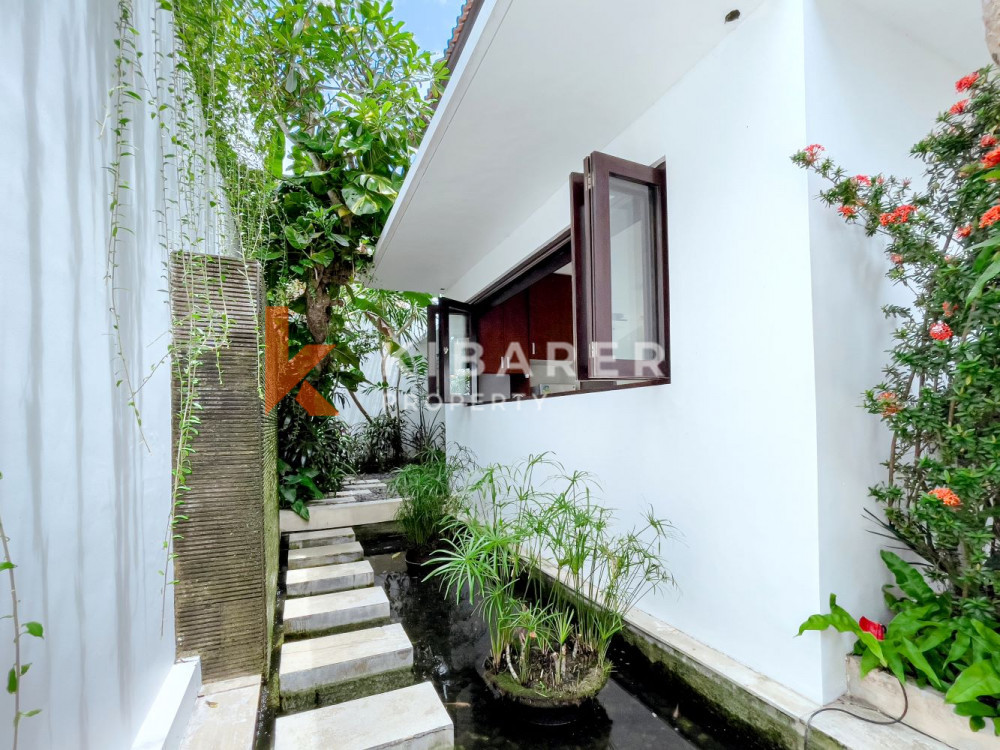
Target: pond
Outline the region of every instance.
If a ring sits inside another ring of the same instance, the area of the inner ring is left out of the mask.
[[[698,703],[654,669],[639,652],[623,642],[613,644],[610,656],[615,665],[611,679],[590,707],[581,710],[577,721],[557,726],[547,726],[529,721],[491,696],[477,670],[487,654],[490,640],[484,623],[467,600],[445,599],[436,582],[425,582],[408,574],[403,557],[387,539],[378,543],[365,542],[366,552],[376,574],[375,585],[384,587],[390,601],[392,622],[401,623],[414,645],[414,670],[417,681],[432,680],[455,725],[455,747],[464,750],[604,750],[687,749],[734,750],[760,746],[755,738],[733,735],[731,729],[698,709]]]

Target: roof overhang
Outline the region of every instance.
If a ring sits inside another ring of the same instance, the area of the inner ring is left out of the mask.
[[[725,23],[725,15],[735,7],[731,0],[485,0],[384,230],[377,250],[373,283],[380,287],[435,292],[452,286],[567,182],[570,171],[581,171],[583,157],[612,141],[740,23]],[[763,0],[747,0],[737,5],[744,17]]]

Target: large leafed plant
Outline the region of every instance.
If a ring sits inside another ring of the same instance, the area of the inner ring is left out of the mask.
[[[915,567],[889,551],[882,554],[898,584],[887,592],[887,602],[895,615],[888,627],[866,620],[856,621],[831,600],[831,614],[813,616],[802,630],[832,627],[858,635],[863,671],[879,666],[890,668],[902,681],[908,676],[947,692],[946,698],[977,730],[992,716],[1000,734],[1000,427],[1000,86],[992,69],[983,69],[960,80],[956,86],[963,98],[940,116],[936,129],[913,147],[913,155],[925,163],[925,177],[916,184],[890,176],[846,173],[813,144],[795,155],[792,160],[832,183],[819,198],[836,209],[846,222],[883,239],[889,278],[912,293],[910,304],[882,308],[897,324],[883,380],[864,395],[865,408],[882,419],[892,433],[885,481],[870,490],[885,515],[875,517],[888,536],[912,550]]]

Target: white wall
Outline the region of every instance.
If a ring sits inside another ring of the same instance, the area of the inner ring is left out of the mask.
[[[88,748],[102,750],[129,747],[174,658],[172,592],[163,597],[164,541],[170,509],[170,401],[168,364],[158,368],[137,399],[149,448],[142,447],[125,389],[114,387],[118,378],[106,282],[111,150],[107,106],[112,81],[117,0],[17,1],[4,4],[0,26],[0,132],[0,223],[3,227],[0,316],[0,507],[15,562],[22,618],[44,623],[45,640],[24,639],[24,660],[33,664],[23,683],[23,709],[42,708],[42,714],[22,721],[22,748]],[[167,351],[170,323],[157,212],[162,206],[158,127],[139,103],[134,110],[136,156],[122,234],[118,299],[126,350],[132,372],[142,379]],[[149,82],[155,81],[152,0],[136,0],[137,38]],[[11,732],[12,698],[0,697],[0,744],[8,745]],[[0,621],[0,669],[13,662],[8,620]],[[163,53],[173,48],[168,13],[158,12]],[[0,615],[9,613],[6,576],[0,579]],[[201,233],[214,237],[202,216]]]
[[[618,509],[622,526],[631,526],[650,503],[683,534],[666,556],[681,588],[644,601],[641,607],[689,634],[815,699],[821,697],[819,640],[793,638],[800,621],[816,610],[819,592],[815,422],[807,179],[787,159],[806,139],[802,3],[795,0],[773,0],[740,21],[742,28],[727,38],[626,131],[609,144],[595,143],[592,148],[647,164],[666,156],[669,204],[672,379],[671,385],[571,396],[526,404],[449,409],[447,438],[469,446],[482,461],[506,461],[548,449],[569,466],[594,472],[603,482],[607,502]],[[460,299],[479,290],[568,224],[569,206],[567,188],[560,185],[550,200],[450,292]]]
[[[877,553],[886,540],[865,531],[880,530],[862,512],[877,509],[866,488],[885,480],[885,469],[879,465],[888,455],[890,436],[876,417],[859,408],[862,392],[881,381],[894,323],[883,318],[880,309],[884,303],[909,304],[904,290],[883,277],[890,266],[883,252],[884,241],[866,238],[861,227],[847,227],[835,211],[814,200],[809,208],[816,374],[820,509],[820,607],[824,612],[831,591],[851,613],[875,618],[887,615],[879,585],[890,580]],[[958,99],[953,82],[969,72],[868,14],[864,6],[833,0],[809,0],[806,7],[807,141],[824,144],[829,154],[851,174],[892,174],[919,179],[923,164],[909,156],[909,147],[929,132],[938,113]],[[825,694],[837,695],[847,687],[841,659],[851,640],[824,638]],[[981,66],[988,62],[977,19],[967,38],[968,48],[982,48]],[[811,174],[808,187],[812,196],[829,186]]]
[[[920,166],[906,157],[910,146],[930,128],[935,114],[953,101],[954,81],[966,72],[915,40],[929,36],[892,29],[857,5],[829,0],[769,0],[616,140],[593,148],[646,164],[667,156],[673,384],[520,404],[448,409],[448,439],[467,445],[484,461],[507,461],[550,449],[567,465],[597,473],[624,527],[636,522],[647,503],[675,523],[684,538],[667,555],[681,590],[642,601],[641,607],[694,637],[815,700],[830,701],[844,689],[843,657],[851,640],[831,633],[792,637],[808,614],[825,610],[831,591],[858,614],[881,616],[879,542],[863,519],[868,486],[881,479],[888,435],[859,405],[862,391],[878,382],[891,327],[879,310],[884,302],[906,300],[882,278],[887,266],[878,246],[811,198],[822,186],[788,161],[792,152],[820,141],[852,171],[919,174]],[[568,224],[568,192],[560,185],[546,204],[448,292],[458,300],[472,296]]]

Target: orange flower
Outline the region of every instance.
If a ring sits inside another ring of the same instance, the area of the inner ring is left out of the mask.
[[[812,164],[817,161],[821,153],[825,150],[823,146],[819,144],[812,144],[804,149],[804,153],[808,164]]]
[[[990,134],[984,134],[980,140],[980,146],[983,148],[990,148],[997,145],[998,139],[994,135]]]
[[[942,310],[945,317],[950,317],[958,310],[958,305],[950,302],[946,301],[942,303]]]
[[[958,507],[962,504],[959,496],[949,488],[943,487],[937,487],[927,494],[941,501],[945,506],[952,507]]]
[[[962,92],[968,90],[975,84],[979,77],[979,72],[977,71],[963,77],[956,82],[956,92]]]
[[[871,180],[868,176],[859,174],[855,176],[854,180],[860,185],[869,186],[871,185]]]
[[[953,115],[957,115],[962,114],[965,110],[969,102],[969,99],[965,99],[955,103],[948,111]]]
[[[981,228],[989,227],[1000,221],[1000,205],[996,205],[985,212],[980,219],[979,226]]]
[[[890,213],[883,213],[880,217],[880,223],[884,226],[892,224],[908,222],[911,214],[917,211],[916,207],[910,204],[906,204],[900,206]]]
[[[890,257],[891,262],[898,266],[902,264],[904,260],[902,255],[898,253],[892,253]]]
[[[993,168],[1000,165],[1000,148],[996,148],[985,154],[982,160],[982,166],[985,168]]]
[[[966,238],[970,236],[972,232],[972,228],[971,224],[962,227],[957,230],[957,236],[960,238]]]
[[[838,208],[839,213],[846,218],[851,218],[857,213],[857,209],[855,207],[843,205]]]
[[[945,341],[952,337],[953,331],[947,323],[941,322],[939,321],[931,326],[929,330],[929,334],[934,340],[941,341]]]
[[[878,395],[878,401],[881,407],[881,412],[883,416],[891,416],[901,411],[901,407],[898,402],[895,392],[884,392]]]

